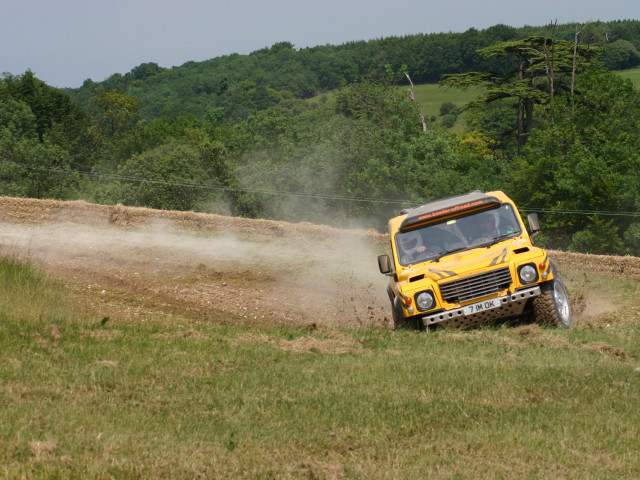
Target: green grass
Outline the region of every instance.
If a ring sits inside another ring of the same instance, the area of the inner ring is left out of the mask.
[[[414,86],[415,101],[428,122],[435,118],[435,121],[439,126],[442,119],[440,109],[443,103],[450,102],[457,106],[461,106],[476,98],[482,93],[483,88],[475,86],[465,90],[447,87],[442,87],[436,84],[422,84]],[[450,128],[451,131],[462,131],[466,125],[464,119],[467,112],[462,112],[458,117],[453,127]],[[399,90],[408,92],[408,87],[404,86]]]
[[[415,85],[415,100],[421,107],[425,115],[431,115],[440,116],[440,106],[446,102],[451,102],[458,106],[460,106],[476,98],[482,93],[484,89],[480,87],[471,87],[467,90],[463,90],[455,88],[440,86],[436,84]]]
[[[636,87],[640,89],[640,67],[637,68],[619,71],[617,73],[623,77],[623,78],[627,78],[631,80]]]
[[[0,330],[0,478],[469,478],[636,478],[640,476],[640,332],[636,316],[604,329],[592,324],[566,331],[532,326],[487,328],[464,332],[448,330],[425,333],[297,327],[262,329],[159,318],[141,324],[117,323],[90,317],[64,294],[64,287],[48,280],[31,266],[4,262],[2,269]],[[15,314],[12,303],[37,301],[38,309]],[[616,289],[620,286],[614,281],[598,287]],[[637,293],[637,281],[623,287]]]

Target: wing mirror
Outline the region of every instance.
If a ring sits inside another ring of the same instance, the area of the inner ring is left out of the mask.
[[[393,270],[390,258],[388,255],[384,254],[385,255],[379,255],[378,257],[378,261],[379,269],[382,274],[388,275],[393,273]]]
[[[530,236],[532,239],[539,233],[540,229],[537,213],[532,213],[527,216],[530,232]]]

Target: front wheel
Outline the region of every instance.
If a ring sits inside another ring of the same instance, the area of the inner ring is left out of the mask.
[[[572,320],[568,294],[563,282],[559,277],[541,286],[542,294],[534,300],[534,311],[537,323],[547,325],[554,325],[560,327],[567,328],[571,327]]]
[[[395,330],[401,328],[406,328],[408,325],[408,323],[404,316],[402,309],[399,302],[397,298],[393,300],[391,306],[392,310],[393,328]]]
[[[392,308],[393,330],[403,329],[424,330],[419,316],[410,317],[408,318],[404,316],[403,310],[397,297],[392,302],[391,308]]]

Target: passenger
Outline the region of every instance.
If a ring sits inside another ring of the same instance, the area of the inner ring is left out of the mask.
[[[494,217],[490,214],[480,214],[480,215],[476,223],[476,228],[479,230],[477,235],[479,239],[487,238],[494,239],[499,236],[496,226]]]

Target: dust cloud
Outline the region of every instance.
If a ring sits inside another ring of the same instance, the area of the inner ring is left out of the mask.
[[[376,257],[382,248],[358,232],[316,238],[312,235],[283,235],[271,229],[244,234],[226,230],[214,232],[182,229],[167,219],[156,218],[141,226],[125,227],[114,225],[97,226],[64,221],[60,223],[1,223],[0,228],[0,248],[3,254],[29,259],[63,280],[103,292],[129,292],[149,298],[163,310],[199,318],[240,319],[247,322],[278,324],[291,322],[351,326],[387,326],[386,280],[377,270]],[[65,220],[59,214],[55,220]]]

